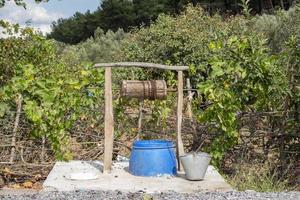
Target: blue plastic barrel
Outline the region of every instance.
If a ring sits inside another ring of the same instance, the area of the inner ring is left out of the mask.
[[[176,159],[174,149],[174,145],[172,141],[162,140],[141,140],[134,142],[130,158],[129,165],[129,172],[136,176],[152,176],[171,175],[175,175],[177,171],[176,168]]]

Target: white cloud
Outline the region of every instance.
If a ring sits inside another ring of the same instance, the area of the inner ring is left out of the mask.
[[[31,3],[27,3],[27,9],[22,8],[24,7],[17,6],[12,2],[10,1],[6,3],[5,7],[1,8],[0,9],[0,19],[2,19],[8,21],[12,23],[18,23],[22,26],[23,26],[27,23],[25,22],[30,22],[30,26],[43,32],[43,33],[47,33],[51,30],[50,26],[52,22],[62,17],[66,17],[63,14],[54,12],[50,12],[43,7],[39,4]]]

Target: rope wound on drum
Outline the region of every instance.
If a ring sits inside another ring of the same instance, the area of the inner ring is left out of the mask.
[[[127,98],[136,98],[142,100],[146,99],[151,100],[159,99],[160,100],[166,99],[167,95],[167,85],[165,81],[163,80],[152,80],[146,81],[128,80],[124,80],[123,82],[122,80],[121,91],[121,96]]]

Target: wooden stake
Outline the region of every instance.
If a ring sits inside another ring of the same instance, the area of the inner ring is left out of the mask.
[[[138,131],[137,140],[139,140],[141,135],[142,130],[142,126],[143,112],[144,101],[142,100],[139,105],[139,111],[138,126]]]
[[[180,162],[180,156],[184,155],[184,148],[181,135],[182,118],[183,100],[183,73],[182,71],[178,71],[178,90],[177,109],[177,138],[176,142],[177,154],[178,167],[178,171],[182,171],[182,166]]]
[[[45,153],[45,147],[46,137],[44,136],[42,136],[42,143],[41,158],[41,163],[42,163],[46,162],[44,161]]]
[[[188,92],[187,104],[186,113],[189,119],[192,119],[193,118],[192,113],[192,107],[191,105],[193,93],[192,92],[190,89],[191,89],[190,80],[191,79],[187,78],[186,81]]]
[[[111,171],[112,163],[113,147],[114,127],[113,115],[112,94],[112,82],[111,71],[111,67],[107,67],[106,69],[105,67],[105,132],[104,153],[104,161],[103,172],[106,173],[110,173]]]
[[[21,94],[18,94],[17,101],[16,99],[17,109],[16,116],[14,124],[12,139],[11,144],[12,147],[11,150],[10,163],[13,164],[14,162],[16,146],[16,138],[19,124],[20,114],[21,116],[22,105],[22,101],[23,99]]]

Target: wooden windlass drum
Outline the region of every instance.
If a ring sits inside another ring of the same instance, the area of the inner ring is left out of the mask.
[[[136,98],[142,100],[146,99],[153,100],[157,99],[162,100],[166,98],[167,94],[167,85],[165,81],[163,80],[152,80],[146,81],[128,80],[124,80],[122,81],[121,90],[121,96],[127,98]]]

